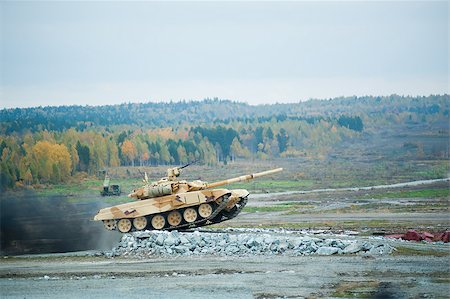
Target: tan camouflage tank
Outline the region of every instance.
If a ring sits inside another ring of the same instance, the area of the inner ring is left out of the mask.
[[[102,209],[95,215],[94,220],[103,222],[106,229],[111,230],[118,229],[122,234],[135,230],[151,229],[156,230],[181,230],[213,224],[229,220],[237,216],[246,204],[249,193],[246,189],[211,189],[224,185],[248,180],[282,171],[282,168],[275,169],[216,182],[209,183],[198,180],[189,182],[184,180],[176,180],[182,169],[187,166],[171,168],[167,170],[167,176],[155,182],[149,183],[146,173],[144,178],[145,185],[129,194],[128,197],[136,198],[137,201]]]

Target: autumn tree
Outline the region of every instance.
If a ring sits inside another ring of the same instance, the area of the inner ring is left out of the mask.
[[[129,140],[125,140],[122,145],[121,147],[122,153],[128,160],[133,167],[134,165],[134,160],[136,159],[137,155],[137,151],[133,143]]]
[[[63,181],[69,177],[72,169],[70,153],[65,145],[52,143],[48,141],[39,141],[32,147],[32,160],[34,160],[38,166],[36,175],[38,180],[41,182],[57,183],[58,182]]]

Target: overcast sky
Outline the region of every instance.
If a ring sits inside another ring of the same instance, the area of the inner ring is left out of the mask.
[[[130,102],[202,99],[215,97],[243,101],[253,104],[279,102],[296,102],[307,99],[357,95],[424,95],[449,93],[449,18],[449,5],[447,1],[429,2],[384,1],[380,2],[334,2],[72,2],[0,2],[1,15],[0,108],[57,105],[87,104],[94,105]]]

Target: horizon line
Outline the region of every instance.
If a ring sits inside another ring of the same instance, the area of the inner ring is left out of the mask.
[[[370,98],[383,97],[398,96],[404,98],[430,97],[433,96],[446,96],[450,95],[446,93],[438,94],[426,94],[428,95],[421,94],[416,95],[391,93],[392,94],[376,95],[355,95],[339,96],[323,98],[315,98],[311,97],[306,99],[302,99],[294,101],[276,101],[272,103],[259,103],[253,104],[246,101],[215,97],[206,97],[202,99],[182,99],[172,100],[174,99],[166,100],[138,100],[134,101],[130,100],[112,104],[102,104],[98,105],[80,104],[51,105],[27,106],[20,107],[18,106],[6,106],[0,107],[0,110],[21,109],[47,108],[56,107],[98,107],[117,106],[133,104],[147,104],[151,103],[156,104],[175,104],[184,102],[191,103],[195,102],[197,103],[210,100],[215,101],[228,101],[234,103],[245,104],[251,106],[264,106],[277,105],[298,104],[310,101],[327,101],[339,99],[362,98]]]

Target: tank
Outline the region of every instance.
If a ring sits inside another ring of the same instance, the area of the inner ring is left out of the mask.
[[[228,184],[251,180],[263,176],[279,173],[283,168],[274,169],[258,173],[245,175],[211,183],[198,180],[192,181],[178,180],[182,170],[188,165],[168,169],[166,177],[154,182],[149,182],[146,172],[144,176],[144,186],[131,192],[128,197],[136,199],[135,201],[101,209],[94,217],[94,221],[102,221],[107,230],[117,230],[123,233],[148,229],[153,230],[184,230],[218,223],[232,219],[238,215],[247,203],[249,192],[244,189],[227,189],[217,188]]]

